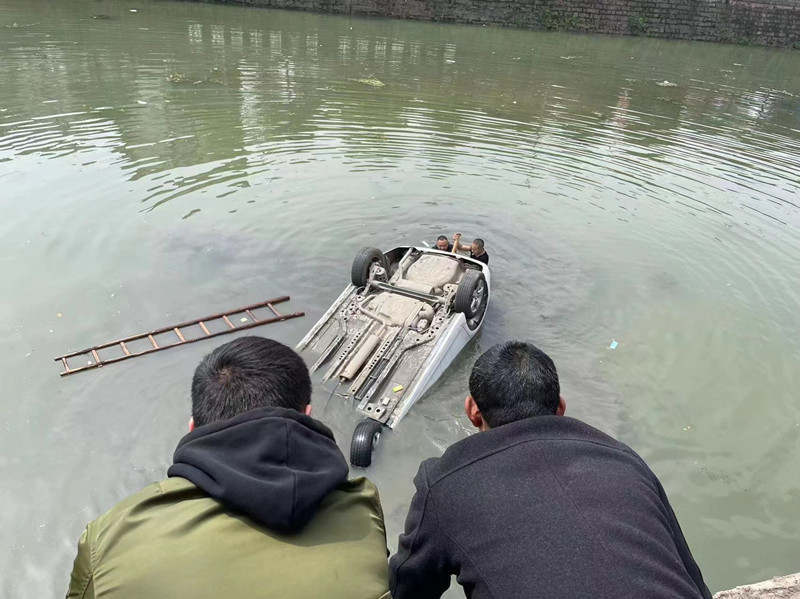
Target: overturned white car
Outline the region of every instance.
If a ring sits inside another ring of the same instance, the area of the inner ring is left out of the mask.
[[[489,300],[490,276],[487,265],[465,256],[423,247],[398,247],[386,253],[374,248],[363,248],[352,262],[351,283],[298,345],[298,350],[311,352],[313,361],[312,372],[324,367],[323,381],[333,379],[345,387],[342,396],[356,400],[358,410],[367,417],[357,425],[352,438],[350,460],[353,465],[365,467],[371,463],[372,450],[384,425],[393,428],[424,393],[439,377],[481,326]]]

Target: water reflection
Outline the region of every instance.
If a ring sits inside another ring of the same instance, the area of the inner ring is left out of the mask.
[[[98,40],[78,40],[87,23],[73,23],[56,39],[41,28],[7,31],[3,52],[13,66],[3,74],[4,102],[12,112],[2,114],[0,148],[5,158],[34,152],[50,157],[102,147],[113,147],[130,179],[152,181],[151,192],[141,200],[146,210],[205,188],[216,197],[234,192],[250,178],[295,164],[334,160],[353,170],[387,169],[408,162],[435,178],[470,174],[532,187],[545,182],[544,194],[614,194],[614,202],[592,200],[592,206],[632,211],[640,201],[660,201],[685,210],[728,216],[751,213],[784,224],[797,222],[798,156],[786,151],[798,123],[794,91],[772,88],[770,74],[781,75],[781,84],[794,90],[799,86],[795,55],[709,46],[703,61],[691,61],[699,45],[684,45],[680,54],[665,43],[551,35],[531,36],[517,31],[482,42],[462,27],[448,32],[449,40],[404,37],[402,24],[381,25],[390,35],[357,35],[344,19],[325,29],[297,30],[298,20],[280,13],[234,26],[216,22],[214,8],[207,11],[210,22],[177,19],[191,10],[178,5],[163,7],[172,19],[165,19],[156,11],[141,11],[132,29],[124,15],[91,27]],[[102,27],[127,31],[112,48],[107,45]],[[41,104],[38,117],[15,118],[30,105]],[[365,88],[364,76],[380,80],[386,87]],[[66,49],[79,52],[84,59],[64,61]],[[747,197],[733,200],[730,193],[747,190]],[[602,45],[602,57],[594,56],[593,43]],[[183,173],[165,180],[160,176],[166,171]]]

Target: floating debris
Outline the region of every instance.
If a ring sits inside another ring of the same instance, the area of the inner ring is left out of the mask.
[[[576,58],[578,58],[578,56],[560,56],[560,59],[567,60],[572,60]]]
[[[665,80],[661,82],[658,82],[655,84],[661,87],[677,87],[677,83],[670,82],[667,80]]]
[[[168,75],[167,80],[171,83],[186,83],[190,81],[189,77],[187,74],[180,72],[173,72]]]
[[[187,219],[197,213],[201,212],[201,209],[194,209],[182,217],[183,220]]]
[[[786,95],[790,97],[795,97],[795,95],[790,92],[786,90],[781,90],[769,88],[763,88],[761,89],[765,89],[769,92],[773,93]]]
[[[147,102],[143,100],[137,100],[137,104],[142,105],[147,105]]]
[[[618,343],[617,341],[612,339],[612,340],[608,348],[609,349],[613,350],[617,348],[618,347]]]
[[[95,14],[90,17],[91,19],[98,20],[111,20],[112,18],[110,15],[106,14]]]
[[[133,13],[138,13],[138,9],[133,8],[128,10],[130,11],[128,12]]]
[[[370,78],[353,79],[351,80],[361,84],[370,86],[375,87],[384,87],[386,84],[376,78],[372,77]]]
[[[224,84],[223,77],[224,73],[219,67],[213,67],[206,76],[192,75],[183,72],[173,71],[166,77],[168,82],[178,85],[201,85],[205,84],[220,85]]]

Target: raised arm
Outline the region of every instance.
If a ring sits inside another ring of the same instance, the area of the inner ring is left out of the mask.
[[[453,253],[460,252],[471,252],[471,243],[466,245],[461,243],[461,233],[455,233],[453,240]]]

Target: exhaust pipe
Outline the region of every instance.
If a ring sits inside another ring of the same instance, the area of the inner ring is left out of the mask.
[[[370,334],[364,341],[356,354],[352,357],[343,370],[339,377],[341,381],[348,381],[353,379],[364,364],[372,354],[381,342],[381,338],[375,334]]]

